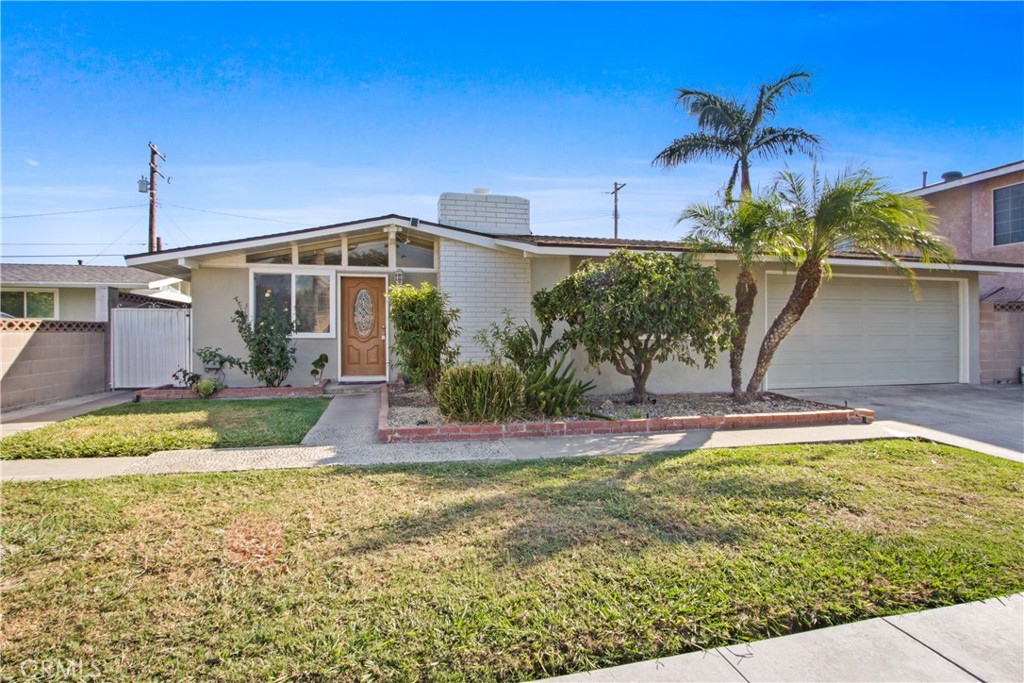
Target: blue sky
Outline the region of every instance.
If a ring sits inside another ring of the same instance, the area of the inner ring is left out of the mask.
[[[796,66],[813,71],[813,92],[783,101],[777,122],[804,127],[824,138],[823,168],[832,172],[850,164],[868,167],[902,190],[919,185],[923,169],[936,181],[943,170],[976,171],[1024,158],[1024,4],[1020,3],[372,3],[2,3],[2,214],[6,216],[131,206],[126,209],[2,220],[4,261],[121,263],[120,254],[144,251],[148,215],[135,181],[147,170],[149,139],[169,157],[163,169],[173,180],[159,188],[158,230],[168,248],[395,213],[434,220],[439,193],[485,187],[531,199],[534,233],[610,237],[613,181],[628,183],[620,195],[621,237],[673,239],[683,234],[674,219],[690,201],[712,201],[728,176],[728,163],[698,163],[667,172],[651,167],[651,159],[674,138],[695,128],[674,102],[674,88],[687,86],[743,95]],[[764,185],[783,162],[757,163],[754,181]],[[794,158],[792,168],[807,169],[807,161]],[[73,256],[18,258],[18,254]]]

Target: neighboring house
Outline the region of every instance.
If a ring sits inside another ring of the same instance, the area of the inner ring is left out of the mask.
[[[531,234],[528,199],[483,193],[443,193],[439,199],[437,223],[396,215],[125,257],[129,265],[191,282],[193,298],[193,347],[218,346],[234,356],[246,353],[231,319],[237,299],[255,314],[270,300],[284,306],[297,324],[298,362],[289,382],[306,383],[311,361],[323,352],[331,359],[324,377],[342,381],[397,379],[385,295],[388,284],[432,282],[451,295],[451,304],[461,310],[462,332],[458,340],[464,360],[483,359],[486,353],[472,336],[508,311],[517,319],[532,319],[530,299],[537,290],[550,287],[589,258],[603,258],[616,248],[672,252],[681,250],[679,242],[543,236]],[[833,277],[777,354],[766,382],[766,388],[979,381],[978,330],[978,275],[1023,271],[1012,266],[964,260],[950,268],[911,262],[919,277],[921,300],[917,302],[905,282],[876,259],[846,253],[832,260]],[[750,331],[747,372],[751,372],[762,335],[791,290],[793,274],[774,262],[757,267],[760,284],[759,311]],[[721,391],[729,388],[728,358],[724,354],[717,368],[706,371],[668,362],[656,368],[647,385],[652,392]],[[717,268],[723,291],[732,292],[738,267],[732,254],[712,254],[703,260]],[[590,371],[600,393],[630,389],[629,379],[604,366],[599,374]],[[227,382],[241,386],[252,381],[231,371]],[[585,357],[579,355],[576,367],[585,367]]]
[[[1,264],[0,269],[0,311],[15,318],[35,318],[53,320],[91,322],[105,322],[109,320],[109,309],[119,307],[178,307],[190,304],[189,283],[177,278],[162,276],[140,269],[122,266],[98,266],[47,264]]]
[[[955,172],[942,174],[945,180],[907,193],[927,200],[938,220],[937,232],[948,239],[961,259],[996,261],[1024,266],[1024,160],[965,176]],[[1019,382],[1024,361],[1024,274],[1016,272],[1003,274],[983,274],[979,275],[980,379],[981,383],[1004,382]]]

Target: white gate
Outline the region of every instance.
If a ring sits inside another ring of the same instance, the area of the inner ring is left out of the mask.
[[[141,309],[119,308],[111,310],[111,339],[112,383],[114,388],[141,388],[165,385],[173,382],[172,374],[180,368],[191,369],[191,309]]]

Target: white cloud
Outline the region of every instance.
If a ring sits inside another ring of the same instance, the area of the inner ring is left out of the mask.
[[[40,162],[38,160],[31,158],[25,158],[25,163],[30,166],[33,167],[38,167],[40,166]]]

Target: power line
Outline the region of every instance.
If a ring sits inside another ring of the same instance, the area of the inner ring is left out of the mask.
[[[107,242],[4,242],[3,245],[8,246],[96,246],[107,245]],[[132,244],[141,245],[146,243],[144,242],[130,242],[124,244]]]
[[[186,232],[170,215],[164,208],[161,203],[158,207],[162,213],[181,233],[189,242],[194,241]]]
[[[38,258],[84,258],[88,257],[97,258],[102,256],[111,257],[122,257],[127,255],[120,253],[110,253],[88,254],[75,253],[73,254],[30,254],[4,255],[0,258],[7,259]]]
[[[143,216],[139,216],[136,220],[113,241],[108,246],[101,250],[99,254],[91,255],[90,263],[96,258],[105,255],[105,252],[127,234],[142,220]]]
[[[22,218],[51,216],[106,211],[133,208],[138,208],[146,204],[137,204],[131,205],[90,209],[66,211],[32,214],[2,216],[0,219],[4,220]]]
[[[250,216],[218,211],[202,209],[171,204],[166,204],[166,206],[182,209],[219,215],[248,219],[292,225],[299,225],[304,226],[308,223],[303,223],[291,221],[285,221],[273,219]]]

